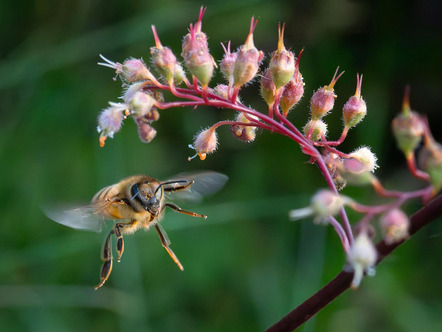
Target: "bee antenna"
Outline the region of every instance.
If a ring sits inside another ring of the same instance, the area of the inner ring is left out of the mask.
[[[138,185],[136,184],[132,187],[132,191],[135,192],[131,199],[132,200],[138,195],[140,194],[140,190],[138,189]]]

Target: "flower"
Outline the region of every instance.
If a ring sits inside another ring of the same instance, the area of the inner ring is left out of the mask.
[[[124,103],[117,103],[109,102],[110,106],[103,110],[100,114],[98,118],[98,123],[97,130],[100,134],[100,146],[103,147],[105,143],[107,137],[113,138],[113,135],[121,129],[122,123],[125,117],[124,113],[126,113],[128,106]]]
[[[377,252],[375,247],[373,243],[365,231],[360,232],[351,246],[348,255],[348,261],[352,267],[354,271],[354,275],[351,286],[355,289],[359,287],[361,281],[365,272],[369,275],[374,275],[375,272],[374,267],[376,263],[377,259]]]
[[[386,212],[386,213],[381,216],[381,227],[384,232],[385,236],[384,240],[387,245],[406,239],[410,236],[408,232],[410,222],[408,216],[401,210],[396,208]]]
[[[152,75],[146,66],[142,59],[129,58],[124,61],[123,64],[117,62],[113,62],[100,54],[99,56],[106,62],[100,62],[97,64],[104,66],[115,69],[117,75],[121,76],[121,79],[127,82],[135,82],[139,81],[152,79]]]
[[[198,134],[196,135],[195,140],[193,145],[189,145],[190,148],[196,150],[196,154],[193,156],[188,158],[189,161],[198,155],[201,160],[205,160],[207,154],[209,154],[215,151],[217,147],[217,137],[214,126],[204,130],[203,130]]]
[[[344,123],[345,127],[350,128],[356,126],[365,116],[367,112],[367,107],[365,101],[362,99],[361,94],[362,76],[357,75],[357,86],[356,91],[354,96],[350,97],[346,103],[343,108],[343,115]]]

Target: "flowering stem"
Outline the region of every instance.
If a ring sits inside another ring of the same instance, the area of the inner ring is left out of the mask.
[[[406,157],[407,165],[412,175],[417,178],[425,181],[429,181],[430,178],[428,173],[426,173],[422,171],[417,168],[415,160],[415,156],[414,152],[412,153]]]
[[[353,278],[353,272],[348,272],[344,270],[320,290],[268,329],[267,332],[275,332],[292,331],[300,326],[311,318],[327,305],[348,289],[351,285]],[[391,244],[387,244],[383,241],[379,242],[376,246],[378,254],[378,259],[376,265],[378,264],[404,242],[409,240],[416,232],[426,225],[442,215],[442,195],[439,195],[432,201],[410,217],[410,225],[409,232],[410,238]]]
[[[336,232],[340,238],[344,249],[345,253],[348,254],[350,247],[348,239],[346,233],[339,222],[332,216],[330,216],[329,219],[330,224],[333,226]]]

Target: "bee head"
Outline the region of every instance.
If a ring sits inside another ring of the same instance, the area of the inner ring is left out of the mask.
[[[159,183],[156,187],[153,183],[148,182],[140,184],[134,184],[131,190],[132,196],[132,200],[138,201],[143,207],[147,211],[155,215],[158,215],[160,211],[161,202],[163,194],[163,190],[161,185]]]

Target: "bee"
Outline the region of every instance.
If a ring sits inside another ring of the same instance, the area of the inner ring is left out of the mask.
[[[45,211],[49,218],[61,224],[77,229],[90,230],[100,232],[103,228],[104,220],[116,221],[105,240],[101,255],[103,262],[99,284],[95,286],[96,290],[105,284],[111,273],[113,264],[112,247],[111,249],[112,236],[116,237],[116,250],[118,255],[117,261],[120,262],[124,249],[123,235],[131,234],[140,229],[147,229],[154,227],[159,236],[162,245],[180,270],[184,269],[177,257],[170,247],[170,242],[166,233],[159,223],[166,207],[183,214],[206,219],[206,215],[185,210],[166,199],[169,193],[184,199],[197,200],[205,195],[218,191],[227,182],[227,176],[213,172],[203,172],[190,175],[179,175],[172,179],[162,182],[148,175],[137,175],[128,177],[115,184],[103,188],[94,195],[90,204],[86,206],[59,212],[49,210]]]

